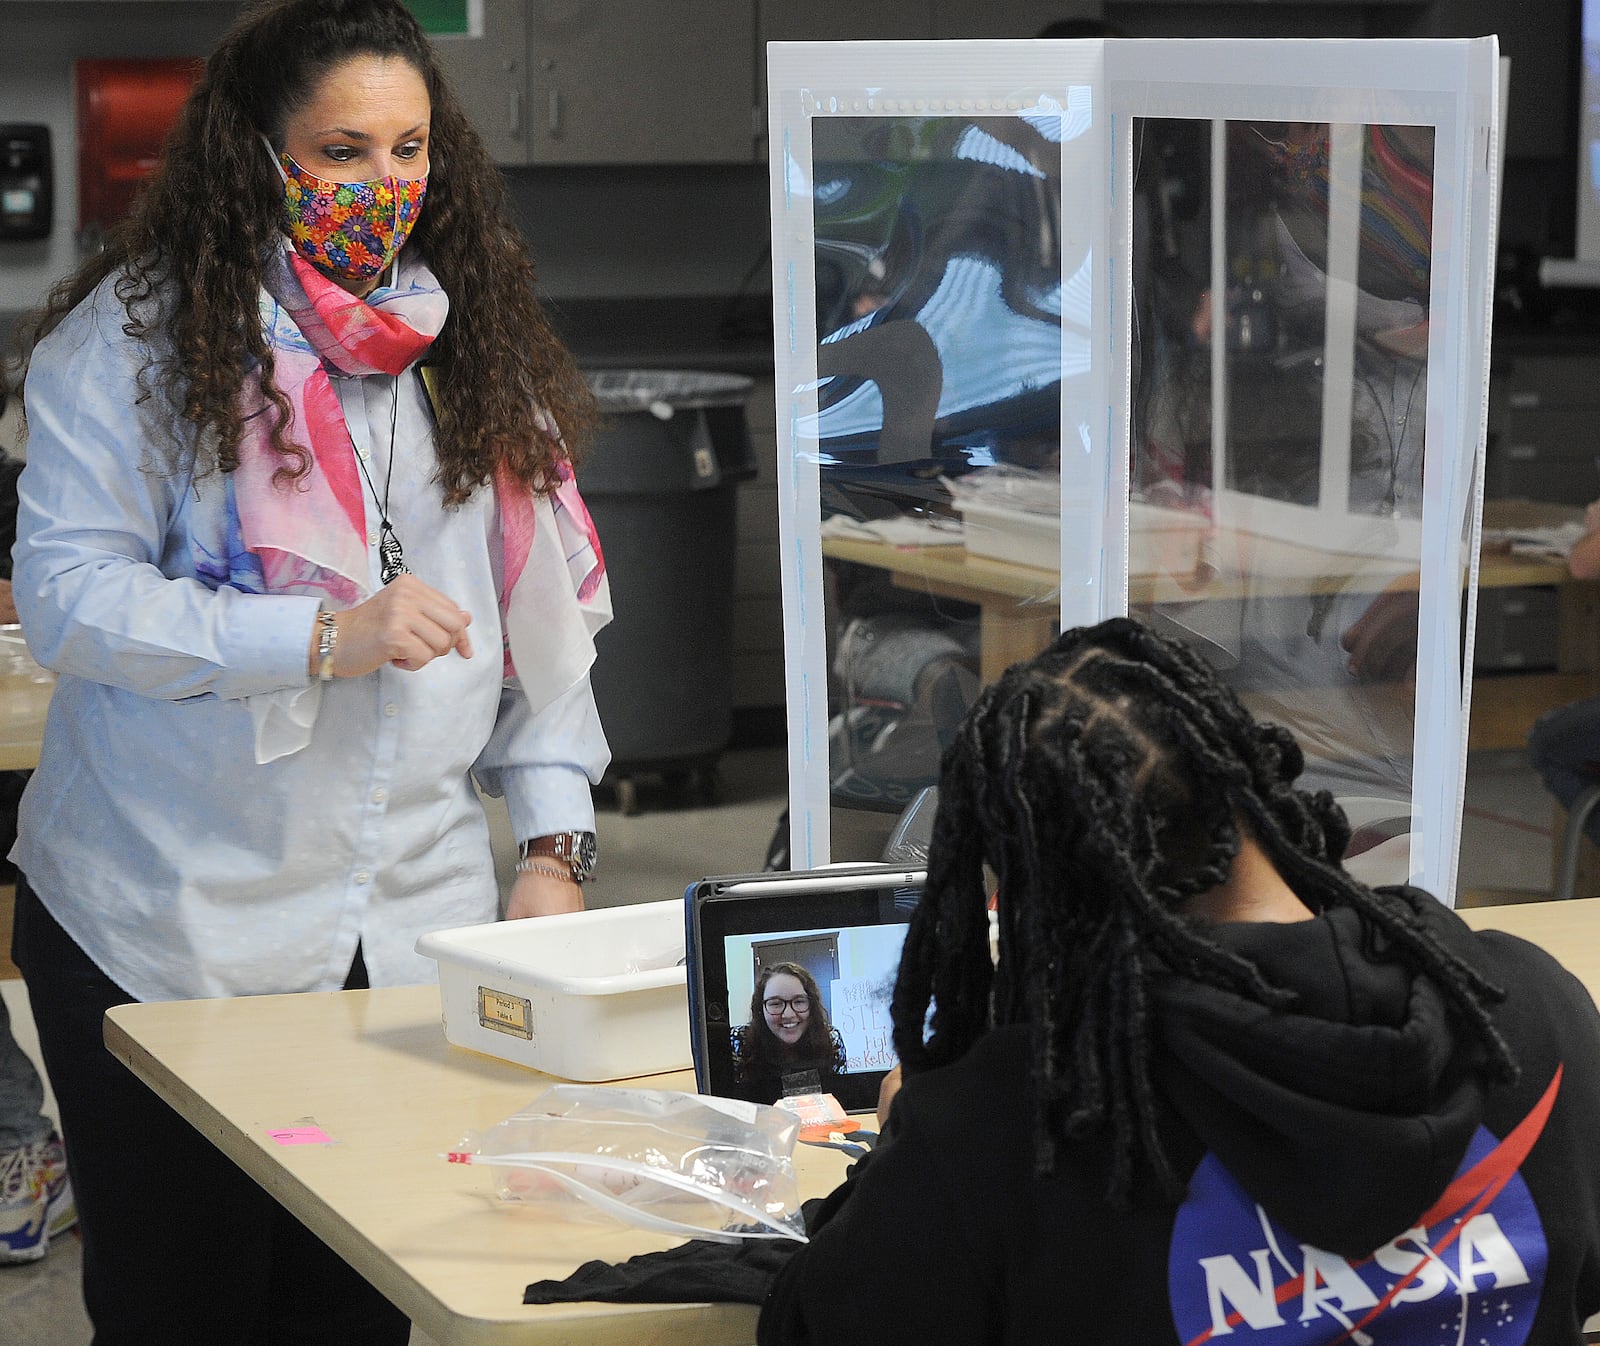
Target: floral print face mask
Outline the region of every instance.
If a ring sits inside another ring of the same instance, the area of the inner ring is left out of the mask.
[[[287,153],[274,155],[283,176],[288,229],[293,246],[310,264],[331,277],[362,281],[379,276],[402,248],[418,216],[426,190],[427,176],[404,180],[392,176],[373,181],[342,183],[321,179],[307,172]]]

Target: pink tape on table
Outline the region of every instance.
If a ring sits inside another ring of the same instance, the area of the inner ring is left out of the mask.
[[[269,1136],[278,1144],[282,1146],[317,1144],[333,1144],[334,1142],[319,1125],[300,1125],[269,1131]]]

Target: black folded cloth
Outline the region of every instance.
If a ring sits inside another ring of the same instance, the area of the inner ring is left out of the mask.
[[[789,1239],[745,1239],[734,1244],[698,1239],[668,1250],[635,1256],[620,1265],[597,1260],[585,1263],[564,1280],[543,1280],[526,1287],[524,1304],[547,1304],[592,1301],[623,1303],[661,1303],[716,1302],[762,1305],[777,1275],[802,1244]]]

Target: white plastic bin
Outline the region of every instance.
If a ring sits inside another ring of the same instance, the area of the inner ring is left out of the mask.
[[[1055,473],[1003,466],[983,468],[964,476],[943,479],[963,520],[966,551],[973,554],[1059,572],[1063,501],[1061,480]]]
[[[691,1064],[686,987],[684,909],[680,899],[433,932],[418,939],[416,951],[438,962],[445,1034],[449,1042],[574,1081],[606,1081],[688,1068]]]
[[[964,542],[968,553],[1051,571],[1059,571],[1061,517],[969,497],[958,504],[964,526]]]

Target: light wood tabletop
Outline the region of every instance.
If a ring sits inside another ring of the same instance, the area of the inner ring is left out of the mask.
[[[1593,998],[1600,1002],[1600,898],[1563,901],[1544,901],[1460,909],[1459,913],[1466,923],[1476,929],[1500,929],[1519,936],[1545,949],[1583,982]]]
[[[109,1049],[442,1346],[513,1342],[725,1346],[754,1342],[756,1309],[738,1305],[521,1305],[522,1289],[533,1280],[564,1277],[592,1257],[616,1262],[678,1241],[618,1224],[565,1219],[495,1198],[488,1167],[452,1165],[440,1158],[472,1130],[482,1130],[518,1111],[554,1080],[530,1069],[446,1044],[437,986],[362,991],[125,1005],[108,1013],[104,1032]],[[849,1160],[838,1150],[798,1145],[795,1158],[803,1196],[823,1195],[840,1182]],[[285,1144],[274,1134],[310,1126],[326,1134],[330,1143]],[[692,1072],[627,1082],[636,1085],[694,1090]]]
[[[29,770],[37,767],[48,708],[55,686],[55,676],[35,664],[17,635],[0,632],[0,771]]]
[[[708,1346],[753,1342],[756,1309],[731,1305],[618,1305],[522,1306],[522,1288],[532,1280],[563,1277],[591,1257],[615,1261],[675,1243],[673,1239],[618,1225],[567,1220],[494,1198],[488,1168],[451,1165],[439,1157],[472,1130],[484,1129],[528,1104],[552,1079],[517,1065],[450,1046],[443,1036],[436,986],[366,991],[125,1005],[107,1013],[105,1036],[109,1050],[361,1272],[435,1340],[448,1346],[517,1342]],[[1473,908],[1460,913],[1473,928],[1501,928],[1529,939],[1553,953],[1595,993],[1600,991],[1600,899]],[[822,1195],[838,1183],[848,1162],[838,1151],[800,1145],[795,1158],[803,1196]],[[628,1083],[693,1090],[692,1076],[685,1072]],[[327,1135],[327,1143],[284,1143],[285,1134],[307,1127]]]

